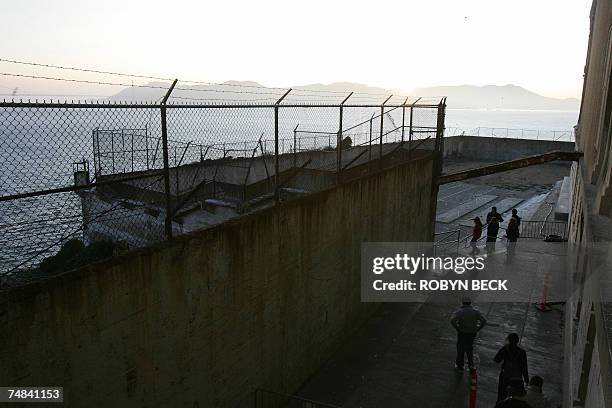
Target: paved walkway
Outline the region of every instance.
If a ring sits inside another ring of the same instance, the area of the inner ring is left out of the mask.
[[[345,407],[382,408],[409,407],[467,407],[469,384],[469,373],[456,373],[453,368],[455,353],[455,333],[449,323],[451,314],[458,306],[458,294],[433,296],[424,304],[410,303],[385,304],[335,355],[325,366],[304,385],[296,395]],[[478,396],[478,407],[493,407],[495,403],[499,368],[492,360],[508,333],[515,332],[521,335],[521,345],[527,352],[530,375],[541,375],[545,381],[544,390],[556,401],[561,401],[563,350],[563,317],[561,305],[546,313],[538,311],[533,304],[541,292],[540,271],[534,271],[535,277],[530,289],[533,302],[505,303],[480,303],[477,298],[473,301],[487,317],[489,324],[478,336],[475,348],[475,359],[479,377]],[[525,239],[513,261],[503,273],[509,273],[547,254],[558,258],[563,252],[558,244]],[[505,248],[500,248],[491,257],[505,258]]]

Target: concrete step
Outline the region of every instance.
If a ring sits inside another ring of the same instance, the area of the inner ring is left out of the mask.
[[[488,207],[496,206],[499,213],[501,214],[505,221],[511,210],[524,201],[524,198],[512,197],[507,197],[495,203],[493,203]],[[486,216],[490,210],[490,208],[486,208],[485,210],[466,219],[461,221],[458,225],[465,226],[472,226],[472,221],[475,216],[479,216],[484,225],[486,222]]]
[[[496,195],[489,195],[485,194],[480,196],[475,197],[441,214],[436,217],[436,221],[444,223],[450,223],[480,208],[494,200],[499,197]]]

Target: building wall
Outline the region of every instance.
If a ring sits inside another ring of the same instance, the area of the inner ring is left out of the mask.
[[[577,144],[584,153],[584,160],[583,165],[587,182],[597,186],[597,195],[596,200],[593,204],[596,212],[609,216],[612,209],[612,197],[610,193],[610,184],[612,147],[610,141],[612,134],[610,125],[612,106],[612,83],[610,79],[612,72],[612,3],[608,1],[594,1],[591,13],[591,30],[589,40],[589,49],[585,71],[585,77],[579,124],[577,131]]]
[[[580,250],[575,275],[568,278],[570,296],[566,306],[566,356],[572,356],[566,360],[567,378],[564,407],[612,407],[612,378],[610,374],[611,336],[609,324],[612,319],[612,312],[603,292],[601,282],[590,279],[601,265],[596,265],[591,252],[594,243],[598,251],[612,255],[610,244],[612,229],[610,218],[612,207],[612,197],[610,193],[612,166],[611,128],[612,90],[612,1],[594,0],[591,11],[591,24],[582,101],[579,121],[576,131],[576,148],[584,152],[584,157],[578,164],[573,166],[571,176],[572,182],[570,223],[570,239]]]
[[[409,163],[271,208],[252,213],[223,224],[80,269],[28,286],[14,289],[0,294],[0,385],[64,386],[66,406],[151,406],[228,407],[245,406],[251,392],[258,387],[283,392],[294,392],[376,309],[376,304],[360,303],[360,245],[366,241],[425,241],[433,237],[433,222],[428,215],[435,214],[435,202],[432,198],[432,158],[429,154]]]

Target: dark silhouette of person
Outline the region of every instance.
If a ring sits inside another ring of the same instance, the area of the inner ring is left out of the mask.
[[[518,213],[517,209],[512,209],[512,213],[511,217],[517,220],[517,226],[520,230],[520,224],[522,219],[518,214]]]
[[[507,257],[506,262],[510,263],[514,257],[517,243],[517,240],[519,236],[518,221],[514,218],[510,218],[506,231],[506,235],[508,240],[507,249]]]
[[[526,392],[525,401],[534,408],[551,408],[552,405],[549,399],[542,391],[543,383],[543,379],[539,376],[536,375],[531,378]]]
[[[472,236],[470,243],[471,242],[472,251],[471,254],[473,255],[479,252],[477,245],[478,240],[481,238],[482,234],[482,229],[483,225],[479,217],[478,216],[473,219]]]
[[[512,217],[509,221],[506,231],[507,238],[510,243],[516,243],[519,237],[519,229],[518,222],[519,222],[516,218]]]
[[[466,297],[462,299],[462,305],[454,314],[450,324],[457,330],[457,353],[455,367],[456,371],[463,371],[464,367],[464,355],[467,355],[468,365],[470,369],[474,369],[473,352],[473,343],[476,335],[486,324],[486,320],[480,311],[472,307],[470,298]]]
[[[496,403],[495,408],[534,408],[526,400],[526,393],[522,379],[514,377],[510,379],[507,389],[507,396],[505,399],[501,400]]]
[[[487,215],[486,221],[487,223],[487,242],[496,242],[499,229],[499,225],[503,220],[502,216],[497,212],[497,208],[494,206],[491,211]]]
[[[502,363],[501,371],[499,377],[497,402],[506,398],[507,387],[510,385],[510,378],[522,378],[526,384],[529,382],[526,352],[518,346],[519,340],[519,336],[515,333],[510,333],[506,339],[506,343],[498,352],[494,358],[495,363]]]

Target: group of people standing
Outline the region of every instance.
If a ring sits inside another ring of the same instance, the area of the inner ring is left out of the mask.
[[[519,345],[520,339],[517,333],[511,333],[506,338],[504,346],[497,352],[493,359],[497,363],[502,365],[499,376],[496,408],[550,408],[551,404],[547,397],[542,393],[543,379],[537,375],[529,378],[526,352]],[[473,344],[477,333],[485,327],[487,323],[486,319],[480,311],[472,306],[471,299],[467,297],[462,299],[462,305],[454,314],[451,320],[451,324],[457,332],[457,354],[454,368],[459,372],[464,372],[464,357],[467,356],[467,362],[470,370],[475,369],[473,357]]]
[[[497,209],[494,205],[486,217],[486,235],[487,247],[493,246],[497,242],[500,225],[504,220],[502,216],[497,210]],[[510,250],[513,250],[520,235],[520,225],[521,219],[516,209],[512,209],[512,215],[506,229],[506,236],[508,240]],[[473,219],[473,221],[471,245],[473,254],[478,252],[477,243],[481,238],[484,225],[478,216]]]

